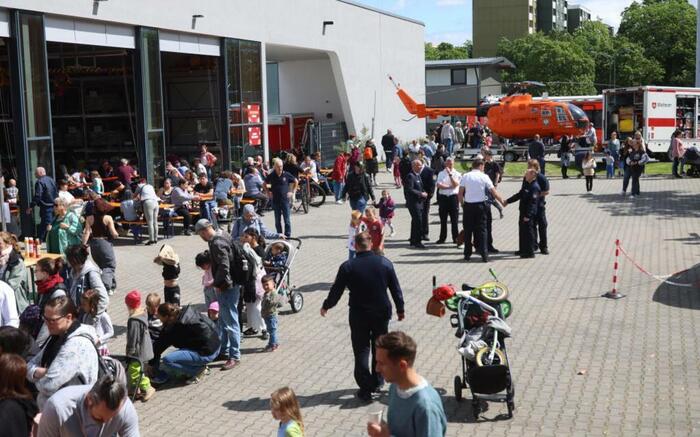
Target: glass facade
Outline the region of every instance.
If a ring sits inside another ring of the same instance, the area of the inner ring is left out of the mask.
[[[39,166],[44,167],[49,175],[54,174],[51,138],[51,114],[49,101],[48,78],[43,19],[42,15],[26,14],[19,14],[19,36],[22,66],[22,78],[24,94],[24,106],[26,141],[29,154],[28,168],[32,170]],[[33,175],[31,184],[33,187]]]
[[[143,102],[144,130],[146,144],[145,157],[147,177],[156,186],[160,186],[165,173],[165,166],[163,108],[159,38],[158,29],[141,28],[139,34],[140,68]]]
[[[247,156],[263,155],[263,121],[261,44],[257,42],[231,39],[226,39],[227,70],[226,75],[227,85],[229,134],[231,155],[229,160],[233,166],[238,167]]]

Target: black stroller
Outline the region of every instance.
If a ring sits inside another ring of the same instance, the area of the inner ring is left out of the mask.
[[[686,167],[686,175],[690,177],[700,177],[700,152],[697,147],[691,147],[685,151],[684,158]]]
[[[515,407],[514,400],[514,386],[511,375],[505,342],[505,338],[510,336],[510,329],[504,320],[510,313],[511,307],[508,301],[488,304],[475,297],[477,289],[463,283],[462,291],[454,293],[454,296],[445,301],[445,307],[457,313],[450,316],[451,327],[457,328],[455,334],[459,339],[458,351],[461,359],[462,374],[454,377],[455,398],[459,403],[463,399],[462,390],[468,387],[472,394],[472,410],[476,420],[481,412],[481,401],[501,402],[506,403],[508,410],[508,418],[512,418]]]

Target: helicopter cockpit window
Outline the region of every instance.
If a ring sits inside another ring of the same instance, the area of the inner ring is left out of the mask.
[[[579,120],[586,119],[587,117],[584,111],[577,106],[572,104],[569,104],[569,109],[574,120]]]
[[[567,119],[566,114],[562,107],[558,106],[556,107],[555,107],[557,122],[560,123],[566,123]]]

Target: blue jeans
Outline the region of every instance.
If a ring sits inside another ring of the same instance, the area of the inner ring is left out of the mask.
[[[201,355],[194,351],[186,349],[180,349],[165,355],[162,359],[163,366],[168,370],[186,375],[188,377],[194,376],[201,371],[203,367],[214,360],[219,355],[219,350],[216,350],[213,354],[206,356]]]
[[[360,197],[359,199],[355,200],[350,199],[350,205],[352,210],[356,210],[361,212],[363,215],[367,204],[367,199],[364,197]]]
[[[672,171],[672,175],[677,176],[678,176],[683,173],[685,161],[685,157],[675,157],[674,159],[673,157]],[[679,170],[679,165],[680,167],[680,173]]]
[[[240,328],[238,316],[238,306],[240,295],[240,286],[234,285],[231,289],[225,290],[219,293],[219,297],[220,313],[219,322],[221,326],[221,350],[222,354],[227,355],[231,359],[240,360]]]
[[[278,319],[276,314],[264,317],[265,322],[269,336],[268,346],[275,346],[279,344],[277,334],[278,323]]]
[[[54,218],[53,215],[53,206],[48,207],[46,206],[40,206],[40,222],[38,232],[38,237],[42,242],[45,241],[47,230],[48,225],[51,224]]]
[[[623,170],[624,171],[623,176],[623,184],[622,191],[626,193],[629,184],[630,176],[630,168],[626,165]]]
[[[606,166],[606,177],[608,178],[612,178],[614,175],[614,164],[611,164]]]
[[[333,181],[333,188],[335,199],[336,201],[340,200],[342,191],[344,187],[345,183],[337,181]]]
[[[208,200],[210,201],[201,201],[200,206],[201,218],[213,221],[212,214],[213,209],[217,206],[217,202],[213,200]]]
[[[445,146],[448,155],[452,155],[453,147],[453,142],[451,138],[446,138],[442,140],[442,141]]]
[[[290,206],[290,205],[287,199],[281,201],[273,199],[272,204],[274,213],[275,221],[275,225],[277,233],[282,234],[282,215],[284,220],[284,234],[287,238],[291,236]]]

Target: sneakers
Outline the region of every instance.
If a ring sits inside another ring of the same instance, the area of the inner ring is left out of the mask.
[[[156,389],[151,386],[142,396],[141,398],[142,402],[146,402],[152,398],[155,394],[156,393]]]
[[[263,330],[261,334],[261,339],[266,340],[269,338],[269,333],[265,330]]]
[[[157,385],[161,385],[165,383],[169,380],[169,375],[165,372],[161,371],[155,376],[149,379],[152,381],[150,382]]]
[[[344,202],[343,200],[338,200],[334,203],[341,205],[345,203]]]
[[[230,370],[239,365],[241,361],[233,359],[229,359],[229,360],[225,362],[223,366],[219,370],[224,371]]]
[[[108,288],[107,293],[109,296],[113,296],[115,292],[115,290],[113,289],[109,289]]]
[[[210,370],[208,366],[204,366],[197,374],[186,380],[186,384],[189,385],[196,384],[200,382],[206,375],[210,374]]]
[[[247,328],[243,333],[243,335],[248,336],[253,336],[258,335],[258,331],[252,328]]]
[[[279,344],[271,345],[268,344],[263,350],[265,352],[272,352],[276,351],[279,347]]]
[[[394,230],[393,229],[389,235],[389,237],[394,237],[396,234]]]

